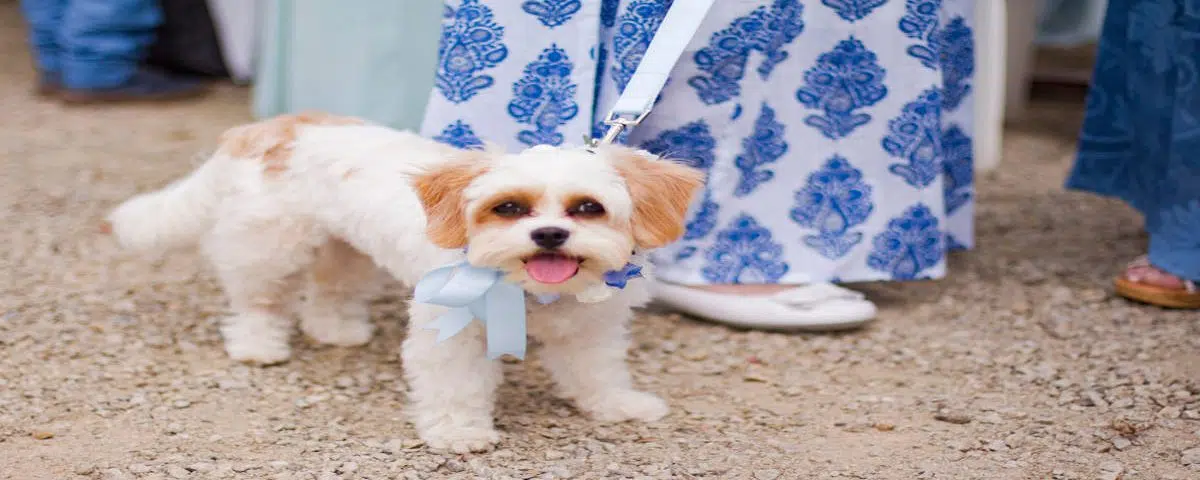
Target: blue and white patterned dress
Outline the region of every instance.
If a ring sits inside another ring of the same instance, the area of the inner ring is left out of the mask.
[[[675,68],[651,116],[621,141],[688,162],[709,172],[707,187],[695,205],[683,240],[655,254],[658,278],[677,284],[787,283],[923,279],[944,276],[947,249],[972,245],[973,188],[971,114],[973,63],[972,0],[719,0]],[[423,124],[423,133],[459,147],[476,148],[483,138],[518,150],[536,144],[578,144],[586,134],[600,135],[602,118],[630,79],[671,0],[447,0],[435,88]]]

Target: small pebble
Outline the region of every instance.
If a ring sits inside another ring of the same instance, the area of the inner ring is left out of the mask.
[[[960,412],[951,412],[943,411],[934,415],[935,420],[953,424],[966,424],[972,421],[971,417],[964,413]]]
[[[1087,289],[1078,293],[1079,299],[1085,302],[1092,303],[1096,303],[1101,302],[1108,298],[1108,294],[1105,290],[1097,289]]]
[[[172,478],[179,479],[187,478],[190,474],[188,470],[182,467],[176,465],[172,465],[167,467],[166,471],[168,475]]]
[[[215,467],[213,464],[205,462],[198,462],[192,464],[187,467],[188,470],[196,472],[205,473],[213,471]]]
[[[691,361],[701,361],[707,359],[709,355],[708,351],[697,349],[690,349],[692,350],[687,350],[681,353],[680,356],[685,359]]]
[[[405,449],[404,444],[404,440],[400,439],[391,439],[384,443],[381,449],[384,453],[391,454],[396,454],[400,452]]]
[[[55,433],[48,431],[38,430],[32,432],[31,435],[34,439],[41,440],[46,440],[51,439],[55,437]]]
[[[1200,446],[1183,451],[1181,454],[1181,463],[1186,466],[1200,465]]]
[[[1130,436],[1138,434],[1138,430],[1137,426],[1128,420],[1121,418],[1116,418],[1110,423],[1110,427],[1121,435],[1128,435]]]
[[[949,448],[961,452],[966,452],[971,450],[975,448],[975,444],[967,439],[961,438],[958,438],[950,440],[945,444]]]
[[[1100,465],[1100,470],[1104,472],[1115,472],[1120,473],[1124,471],[1124,466],[1120,462],[1112,461],[1108,461],[1110,462],[1105,462]]]
[[[133,478],[119,469],[113,468],[109,468],[111,469],[104,470],[101,475],[102,480],[125,480]]]
[[[1113,461],[1114,462],[1106,462],[1100,465],[1100,475],[1097,477],[1102,480],[1120,480],[1125,469],[1121,463]]]
[[[994,412],[990,412],[979,417],[978,420],[982,423],[990,424],[995,425],[1004,423],[1003,418],[999,414]]]
[[[402,443],[403,448],[408,449],[415,449],[424,446],[424,442],[418,439],[405,439]]]
[[[444,468],[449,471],[455,473],[459,473],[464,471],[467,469],[467,465],[463,462],[456,459],[451,459],[446,462]]]
[[[1130,448],[1132,446],[1132,442],[1124,437],[1118,436],[1113,438],[1111,442],[1113,445],[1113,447],[1120,451]]]
[[[774,480],[779,478],[781,474],[778,470],[770,469],[760,470],[754,472],[754,478],[757,480]]]

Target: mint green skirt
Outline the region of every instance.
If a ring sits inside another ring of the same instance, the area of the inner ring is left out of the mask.
[[[308,110],[315,110],[360,117],[395,128],[419,130],[436,71],[443,4],[441,0],[358,0],[354,2],[318,2],[283,0],[268,0],[263,15],[261,44],[253,96],[253,114],[260,118]]]

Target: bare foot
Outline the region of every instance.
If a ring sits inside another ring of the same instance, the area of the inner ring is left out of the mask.
[[[1159,268],[1152,265],[1146,257],[1140,257],[1129,264],[1123,274],[1124,278],[1132,282],[1168,289],[1179,290],[1186,290],[1188,287],[1188,282]]]
[[[1183,279],[1154,266],[1144,256],[1129,264],[1113,284],[1118,295],[1140,302],[1167,308],[1200,309],[1200,293],[1195,282]]]

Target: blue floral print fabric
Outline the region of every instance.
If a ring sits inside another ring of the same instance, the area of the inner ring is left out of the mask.
[[[972,108],[974,63],[973,2],[967,0],[720,0],[715,5],[674,70],[651,115],[621,141],[708,171],[708,181],[694,204],[683,239],[655,253],[656,275],[665,281],[689,285],[933,279],[944,275],[946,251],[973,244]],[[477,148],[487,140],[517,150],[540,144],[576,144],[603,133],[603,117],[630,79],[672,0],[447,0],[436,83],[423,124],[423,134],[461,148]]]

